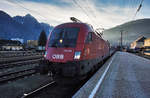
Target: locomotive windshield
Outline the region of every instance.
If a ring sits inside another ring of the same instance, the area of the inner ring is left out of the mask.
[[[57,28],[52,31],[49,42],[48,46],[51,47],[75,47],[76,45],[77,38],[78,36],[79,28],[71,27],[67,28]]]

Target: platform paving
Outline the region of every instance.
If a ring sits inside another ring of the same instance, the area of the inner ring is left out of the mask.
[[[125,52],[116,52],[109,61],[104,64],[104,67],[97,72],[79,91],[72,97],[74,98],[150,98],[150,60],[137,56],[136,55]],[[92,82],[95,81],[97,82]]]

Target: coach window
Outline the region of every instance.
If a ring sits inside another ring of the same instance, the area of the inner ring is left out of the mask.
[[[86,39],[86,43],[88,43],[92,41],[92,32],[89,32],[87,38]]]

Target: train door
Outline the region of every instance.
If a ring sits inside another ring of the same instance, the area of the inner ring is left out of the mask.
[[[92,45],[91,49],[92,47],[92,52],[93,58],[96,58],[99,53],[98,52],[98,46],[99,46],[98,42],[98,38],[95,33],[92,33],[92,37],[93,39],[92,41]]]
[[[88,59],[92,58],[94,56],[93,51],[94,53],[93,48],[94,48],[93,45],[93,32],[89,32],[86,38],[85,43],[85,58]]]

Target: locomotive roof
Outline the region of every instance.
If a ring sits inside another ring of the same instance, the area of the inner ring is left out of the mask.
[[[85,27],[94,32],[95,32],[95,31],[92,26],[92,25],[86,23],[80,22],[67,22],[69,23],[64,23],[56,26],[55,28],[67,27],[70,26],[70,27],[73,26],[78,26]],[[99,37],[100,37],[102,36],[96,33],[95,34]]]
[[[82,23],[74,22],[67,22],[69,23],[65,23],[55,26],[58,27],[71,26],[84,26],[90,28],[92,28],[92,26],[86,23]]]

